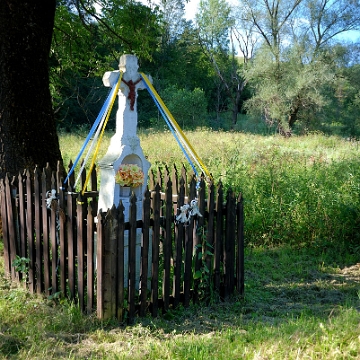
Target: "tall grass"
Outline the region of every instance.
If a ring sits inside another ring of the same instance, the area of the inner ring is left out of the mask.
[[[245,200],[245,230],[247,244],[252,246],[285,244],[297,246],[310,246],[324,249],[336,247],[339,251],[357,251],[359,242],[360,211],[360,176],[359,143],[347,141],[339,137],[316,134],[288,139],[277,136],[263,136],[232,132],[199,130],[186,133],[189,140],[214,177],[216,183],[221,181],[225,188],[230,188],[237,193],[241,192]],[[140,134],[141,143],[145,153],[154,168],[175,164],[179,169],[183,164],[190,172],[191,168],[177,143],[170,132],[155,132],[147,131]],[[62,151],[65,162],[75,157],[82,143],[73,135],[61,136]],[[107,136],[101,149],[100,157],[105,153],[109,140]],[[69,147],[70,142],[74,144],[74,148]]]
[[[358,245],[359,199],[359,173],[358,144],[316,134],[310,136],[285,139],[276,136],[266,137],[236,133],[213,132],[203,130],[186,134],[217,181],[244,195],[246,216],[245,283],[245,297],[207,307],[200,306],[172,309],[162,317],[138,319],[134,326],[129,327],[114,320],[102,322],[91,316],[83,315],[76,304],[63,299],[51,299],[29,294],[21,285],[12,284],[4,277],[3,245],[0,240],[0,359],[197,359],[215,360],[250,359],[360,359],[360,273]],[[170,133],[141,133],[141,141],[146,155],[154,167],[175,164],[179,167],[186,161]],[[60,140],[65,161],[75,158],[83,140],[79,135],[62,135]],[[100,152],[105,153],[109,136]]]

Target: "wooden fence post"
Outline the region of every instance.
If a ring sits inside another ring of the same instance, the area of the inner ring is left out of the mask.
[[[77,262],[77,289],[79,305],[81,310],[83,311],[85,310],[84,295],[84,288],[85,288],[84,284],[85,276],[84,278],[85,268],[85,263],[84,258],[85,252],[86,240],[85,236],[86,236],[84,220],[84,198],[79,194],[77,201]]]
[[[141,267],[140,276],[141,280],[140,291],[140,309],[139,314],[141,317],[145,316],[147,307],[148,269],[149,242],[150,240],[150,197],[151,195],[148,187],[144,195],[142,219],[143,223],[142,237],[141,252]]]
[[[57,169],[56,176],[57,185],[56,189],[58,190],[58,200],[59,222],[59,226],[58,233],[59,231],[60,261],[60,290],[63,296],[68,296],[67,281],[68,276],[67,267],[67,253],[68,248],[66,228],[65,196],[63,176],[64,176],[64,170],[61,162],[59,161],[57,165]]]
[[[221,266],[221,262],[223,258],[223,229],[224,225],[223,216],[223,190],[222,183],[220,182],[217,189],[216,204],[216,226],[214,246],[214,288],[220,295],[221,291],[221,274],[220,270]]]
[[[73,211],[74,202],[73,201],[72,191],[72,187],[68,185],[67,206],[67,225],[68,255],[68,282],[70,299],[75,299],[75,233],[75,217]]]
[[[67,296],[67,265],[66,267],[67,252],[66,229],[66,220],[65,213],[61,205],[62,203],[60,194],[59,203],[59,239],[60,245],[59,243],[60,249],[60,290],[63,296]]]
[[[12,182],[11,184],[8,174],[5,179],[6,200],[7,208],[7,221],[9,240],[10,267],[11,276],[13,280],[19,280],[19,276],[18,273],[12,265],[15,259],[18,254],[17,249],[17,233],[15,223],[15,218],[17,214],[16,210],[15,201],[12,191]]]
[[[26,172],[26,187],[27,205],[26,212],[27,226],[27,230],[29,249],[29,260],[30,258],[29,266],[28,279],[29,289],[32,294],[35,290],[35,257],[34,234],[34,227],[33,222],[34,218],[32,190],[32,186],[30,174],[29,169]]]
[[[180,302],[181,284],[181,276],[183,252],[183,245],[185,241],[184,224],[180,221],[175,227],[175,243],[174,266],[173,285],[174,307],[178,306]],[[180,209],[184,205],[185,193],[185,181],[181,176],[180,181],[180,185],[178,197],[177,202],[177,208]]]
[[[104,242],[103,263],[102,267],[103,271],[102,279],[103,283],[102,285],[103,293],[103,319],[110,319],[116,315],[116,261],[116,248],[117,226],[116,209],[114,205],[108,211],[105,218],[104,235]]]
[[[165,195],[165,232],[163,240],[163,253],[164,259],[163,282],[162,296],[163,298],[164,310],[168,311],[169,307],[170,295],[170,265],[172,250],[172,229],[173,217],[172,212],[173,208],[172,199],[172,182],[169,176],[166,184]]]
[[[41,224],[42,216],[38,216],[42,213],[41,211],[41,195],[40,190],[41,186],[39,180],[39,170],[36,165],[34,173],[34,208],[36,216],[35,217],[35,233],[36,241],[35,245],[36,251],[36,291],[39,295],[43,292],[44,288],[43,279],[44,279],[43,272],[43,255],[42,242],[43,238],[42,223]]]
[[[195,258],[194,271],[198,278],[194,280],[194,301],[195,303],[199,301],[199,288],[200,282],[205,275],[203,272],[204,270],[202,264],[204,256],[204,252],[206,249],[206,244],[204,244],[204,230],[205,208],[205,186],[204,175],[202,174],[198,188],[197,194],[198,208],[201,216],[197,215],[194,225],[195,225],[194,232],[194,250],[193,248]],[[200,278],[198,273],[200,272]]]
[[[236,227],[235,198],[234,194],[230,188],[229,188],[227,192],[226,211],[226,237],[224,251],[224,298],[227,298],[233,293],[235,284],[234,280],[235,270],[235,231]]]
[[[96,252],[97,266],[97,317],[103,320],[104,316],[104,287],[103,283],[104,273],[104,213],[100,210],[98,215],[97,230],[97,248]]]
[[[128,298],[129,310],[128,321],[130,325],[134,322],[135,312],[136,275],[136,239],[137,235],[136,220],[136,197],[133,192],[130,198],[129,221],[130,225],[128,247],[128,283]]]
[[[7,212],[6,186],[4,180],[5,179],[0,179],[1,192],[1,196],[0,201],[1,207],[2,229],[4,245],[4,268],[6,276],[12,275],[11,274],[11,269],[10,252],[9,237],[7,221],[8,217]]]
[[[152,243],[152,279],[151,294],[152,312],[152,316],[155,317],[158,315],[158,289],[159,267],[159,254],[160,232],[160,208],[161,204],[160,193],[160,186],[158,182],[155,187],[155,192],[153,195],[153,217],[154,223]]]
[[[243,198],[241,193],[238,198],[237,205],[237,273],[237,290],[239,295],[243,296],[244,294],[244,236],[244,217]]]
[[[125,235],[124,237],[125,229],[125,224],[124,220],[125,220],[124,212],[125,208],[120,199],[120,203],[117,209],[117,214],[116,212],[118,224],[117,241],[117,286],[116,304],[117,312],[117,319],[123,322],[124,312],[124,302],[125,298],[124,283],[124,243]]]
[[[57,274],[58,260],[59,256],[58,255],[57,230],[57,221],[56,208],[51,211],[50,231],[51,249],[51,254],[52,282],[52,294],[54,294],[58,292],[58,278]],[[51,180],[51,188],[53,189],[56,187],[54,173],[52,173]]]
[[[49,222],[48,211],[46,201],[47,191],[51,190],[47,186],[47,174],[43,168],[41,180],[42,206],[41,211],[42,209],[42,226],[43,230],[42,234],[43,238],[43,257],[44,279],[44,289],[46,294],[49,295],[50,293],[51,282],[50,269],[50,256],[49,237],[50,239],[49,230]]]
[[[91,314],[93,310],[94,300],[94,273],[95,275],[94,266],[94,219],[92,207],[90,202],[87,209],[87,220],[86,224],[87,232],[87,244],[86,255],[87,267],[86,265],[87,271],[87,314]]]
[[[190,292],[193,279],[193,270],[192,265],[193,261],[194,237],[194,218],[190,218],[189,224],[185,227],[185,252],[184,275],[184,306],[187,307],[190,305],[191,291]],[[188,203],[193,199],[195,199],[196,195],[196,180],[193,175],[190,185],[190,190],[188,198]]]
[[[207,210],[208,214],[207,221],[206,244],[205,259],[206,266],[209,271],[210,282],[212,287],[214,287],[214,257],[215,253],[214,248],[214,223],[215,201],[214,202],[215,195],[214,193],[215,189],[212,179],[208,186],[208,193]],[[209,293],[214,289],[208,289]]]
[[[19,225],[20,247],[20,253],[21,257],[27,258],[28,256],[28,245],[26,237],[26,226],[25,205],[24,183],[24,176],[20,173],[19,172],[18,179],[18,185],[19,207]]]

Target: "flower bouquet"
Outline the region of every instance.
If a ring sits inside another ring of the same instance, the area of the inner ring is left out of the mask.
[[[125,187],[136,187],[142,185],[144,181],[144,174],[140,167],[138,165],[134,164],[121,164],[120,167],[115,176],[115,182],[119,184],[120,186]]]

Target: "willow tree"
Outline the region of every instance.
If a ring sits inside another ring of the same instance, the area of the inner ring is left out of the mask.
[[[0,177],[4,176],[7,172],[14,175],[24,168],[33,169],[34,165],[44,166],[48,161],[53,167],[61,157],[49,88],[48,60],[52,37],[56,5],[56,0],[29,0],[25,2],[20,0],[0,1]]]
[[[281,0],[244,0],[244,12],[255,27],[262,45],[256,52],[252,62],[252,66],[246,75],[253,87],[254,95],[247,104],[249,110],[260,113],[270,123],[276,124],[280,133],[286,136],[290,136],[294,125],[301,120],[309,120],[309,114],[316,114],[328,104],[327,87],[333,86],[336,79],[338,53],[334,49],[339,42],[337,36],[351,30],[358,29],[360,25],[360,0],[293,0],[285,2]]]

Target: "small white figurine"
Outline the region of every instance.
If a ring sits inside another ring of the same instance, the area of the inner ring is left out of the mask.
[[[190,206],[189,204],[184,204],[184,205],[180,207],[180,214],[176,216],[176,223],[180,223],[187,224],[193,216],[198,215],[199,217],[203,217],[199,210],[198,205],[198,201],[199,200],[195,199],[190,202]]]

